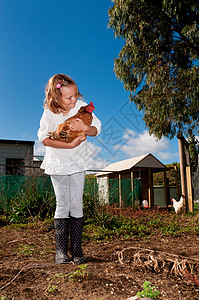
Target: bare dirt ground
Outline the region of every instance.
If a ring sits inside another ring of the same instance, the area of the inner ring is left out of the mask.
[[[73,264],[61,265],[54,264],[55,248],[54,230],[49,231],[44,223],[39,223],[38,225],[10,226],[1,226],[0,231],[0,299],[80,299],[105,300],[126,299],[135,295],[139,290],[143,290],[142,286],[145,280],[149,282],[161,293],[158,299],[180,300],[181,299],[199,299],[199,284],[198,280],[199,268],[199,236],[185,233],[178,237],[158,236],[143,238],[136,237],[129,240],[110,240],[98,242],[96,241],[84,241],[83,246],[84,253],[88,258],[88,262],[83,266],[84,271],[78,266]],[[189,274],[185,273],[189,270]]]

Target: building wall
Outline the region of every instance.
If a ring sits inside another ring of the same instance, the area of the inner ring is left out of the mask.
[[[109,201],[109,197],[108,193],[109,195],[108,180],[108,176],[105,176],[101,177],[97,177],[98,191],[99,199],[101,203],[108,203]]]
[[[6,144],[0,144],[0,158],[14,158],[25,159],[33,155],[33,145],[23,144],[8,144],[4,143]]]
[[[27,161],[33,158],[33,150],[34,142],[16,141],[9,141],[0,140],[0,164],[2,165],[6,165],[6,160],[11,159],[15,159],[22,160],[25,164],[26,159]],[[3,175],[6,173],[6,167],[4,166],[0,166],[0,174]]]

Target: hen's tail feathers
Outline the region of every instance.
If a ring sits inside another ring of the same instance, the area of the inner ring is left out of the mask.
[[[48,134],[50,138],[54,140],[58,140],[62,141],[67,142],[68,140],[69,133],[66,131],[60,131],[58,135],[56,131],[53,132],[49,132]]]

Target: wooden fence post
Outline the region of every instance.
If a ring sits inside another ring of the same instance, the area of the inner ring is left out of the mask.
[[[187,186],[188,202],[188,206],[189,212],[193,212],[194,211],[193,198],[192,184],[191,175],[191,170],[190,166],[187,166],[186,169],[186,176]]]
[[[188,211],[193,212],[193,201],[192,182],[190,165],[189,148],[189,144],[185,139],[181,133],[177,135],[179,147],[180,164],[181,182],[182,195],[184,199],[184,203],[185,211],[188,212]]]
[[[134,176],[133,171],[131,171],[131,185],[132,199],[132,207],[133,205],[133,188],[134,190],[133,179],[134,179],[133,176],[134,178],[133,174]]]
[[[121,173],[119,173],[119,206],[121,209],[122,205],[122,197],[121,184]]]
[[[153,183],[152,170],[150,166],[148,170],[149,185],[148,192],[149,202],[149,206],[150,208],[154,206],[154,198],[153,187]]]
[[[177,135],[178,141],[179,150],[180,166],[181,182],[181,186],[183,201],[183,212],[187,212],[188,210],[187,199],[186,176],[186,165],[185,158],[184,143],[184,139],[181,133]]]
[[[179,183],[178,171],[178,167],[176,166],[174,166],[175,172],[176,183],[177,193],[178,199],[180,199]]]
[[[164,181],[165,195],[165,203],[167,209],[168,207],[168,191],[167,178],[166,173],[167,169],[165,167],[164,172]]]

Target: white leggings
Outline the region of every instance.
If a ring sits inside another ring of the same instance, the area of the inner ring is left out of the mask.
[[[56,207],[55,214],[54,218],[57,219],[68,218],[70,213],[70,216],[77,218],[79,218],[83,217],[83,196],[85,177],[85,172],[78,172],[80,173],[76,173],[69,175],[51,175],[51,179],[53,186],[56,198]]]

